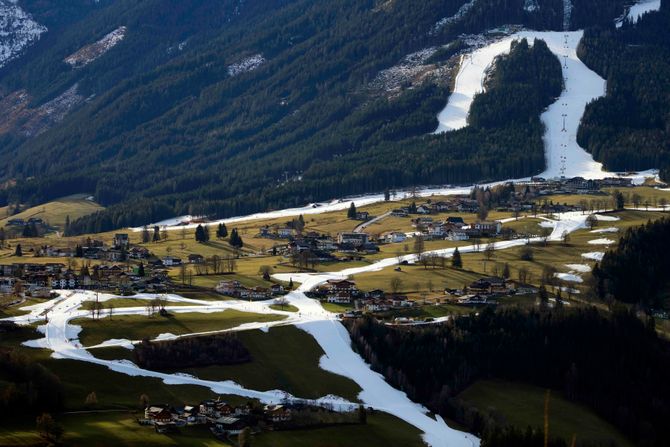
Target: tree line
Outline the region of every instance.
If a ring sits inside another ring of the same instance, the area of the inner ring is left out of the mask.
[[[215,365],[230,365],[244,363],[251,361],[251,355],[241,341],[233,334],[219,334],[210,336],[187,337],[166,341],[155,341],[143,340],[133,351],[134,360],[143,368],[155,370],[166,370]]]
[[[484,445],[511,445],[491,442],[504,427],[459,399],[459,393],[479,379],[497,378],[528,383],[560,391],[569,399],[587,406],[627,435],[637,445],[662,447],[670,442],[670,435],[665,427],[670,411],[670,385],[666,379],[670,369],[670,344],[658,338],[652,324],[645,325],[634,313],[619,309],[611,315],[603,313],[594,308],[534,310],[511,309],[496,311],[489,309],[467,317],[454,319],[445,324],[426,327],[400,328],[389,327],[370,318],[359,319],[345,323],[352,337],[354,346],[375,371],[381,372],[390,383],[433,411],[468,424],[468,429],[482,436]]]

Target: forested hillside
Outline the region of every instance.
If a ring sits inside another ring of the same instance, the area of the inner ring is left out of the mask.
[[[138,225],[181,214],[207,214],[219,217],[288,206],[350,194],[418,184],[473,182],[531,175],[542,170],[541,125],[535,116],[548,97],[555,96],[556,81],[548,83],[538,69],[528,71],[535,79],[518,81],[513,89],[492,88],[492,96],[479,98],[494,109],[474,115],[472,128],[447,135],[427,136],[437,125],[436,116],[448,97],[458,51],[467,50],[467,37],[450,46],[462,34],[480,33],[511,23],[542,29],[561,29],[579,24],[611,20],[624,10],[618,1],[600,9],[589,9],[594,2],[578,1],[566,17],[562,0],[424,1],[227,0],[220,3],[202,0],[135,0],[58,2],[25,0],[23,5],[52,30],[27,53],[0,72],[0,106],[20,104],[20,112],[0,117],[0,179],[6,187],[0,191],[0,202],[34,204],[73,193],[90,192],[108,210],[72,224],[73,231],[105,230],[127,225]],[[66,63],[67,58],[120,29],[126,34],[103,54],[79,66]],[[546,63],[547,56],[533,49],[516,56],[524,68]],[[382,74],[400,75],[393,89],[380,80]],[[514,115],[514,122],[495,121]]]
[[[670,220],[665,219],[647,223],[649,224],[641,227],[628,229],[615,249],[606,253],[600,265],[595,267],[593,273],[596,283],[596,293],[601,298],[614,299],[625,302],[639,305],[645,308],[667,308],[668,298],[670,294],[670,277],[666,276],[670,269]]]
[[[489,308],[478,314],[452,320],[447,324],[427,327],[393,328],[372,319],[361,319],[347,323],[354,344],[360,354],[391,383],[431,410],[468,424],[468,429],[482,436],[482,444],[489,446],[541,446],[532,439],[516,439],[514,431],[503,437],[498,430],[505,429],[505,421],[488,417],[465,405],[455,396],[478,379],[498,378],[534,384],[543,387],[562,391],[567,398],[587,405],[626,434],[639,446],[666,446],[670,441],[667,419],[670,415],[670,388],[666,379],[670,369],[670,346],[667,341],[659,340],[653,328],[647,327],[632,313],[619,311],[610,316],[593,309],[546,311],[526,311],[518,309],[495,312]],[[553,445],[570,445],[569,439]]]
[[[606,169],[618,171],[655,168],[662,168],[662,177],[670,180],[670,2],[662,2],[661,12],[644,15],[637,24],[625,23],[618,30],[612,25],[587,29],[578,54],[587,64],[607,80],[607,95],[588,106],[578,133],[578,142],[593,154],[595,159],[604,163]]]

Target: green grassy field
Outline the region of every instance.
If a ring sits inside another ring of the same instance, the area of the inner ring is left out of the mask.
[[[250,313],[233,310],[226,310],[222,312],[208,313],[176,313],[166,317],[155,315],[149,317],[145,315],[116,315],[112,319],[102,318],[98,320],[88,319],[76,319],[71,322],[83,327],[79,335],[81,343],[85,346],[92,346],[109,339],[127,338],[133,340],[140,340],[144,338],[153,338],[162,333],[171,333],[176,335],[228,329],[245,323],[278,321],[285,318],[284,316]]]
[[[403,421],[384,413],[377,412],[368,416],[366,425],[347,425],[305,430],[284,431],[268,433],[263,433],[254,437],[252,443],[254,447],[346,447],[354,446],[377,447],[414,447],[425,446],[420,436],[420,432]]]
[[[269,308],[280,311],[294,312],[298,312],[299,310],[297,307],[289,304],[287,305],[282,305],[274,304],[269,306],[271,307]]]
[[[205,426],[181,427],[178,434],[157,434],[151,426],[139,426],[135,419],[136,414],[122,411],[118,412],[64,415],[58,419],[66,431],[63,440],[64,445],[77,446],[99,446],[103,445],[126,446],[181,446],[194,447],[235,446],[215,439]],[[374,447],[401,446],[414,447],[423,446],[418,430],[395,417],[382,413],[369,414],[366,425],[340,425],[316,429],[268,432],[253,436],[252,446],[292,447],[343,446],[367,446]],[[25,423],[0,427],[0,445],[10,445],[25,446],[40,444],[40,439],[37,435],[32,424]]]
[[[15,215],[0,220],[0,226],[5,226],[9,218],[18,218],[26,220],[30,218],[40,218],[47,222],[51,225],[63,229],[67,216],[69,216],[71,221],[84,216],[94,213],[105,208],[91,200],[85,200],[90,194],[79,194],[65,197],[40,205],[25,210]]]
[[[100,413],[64,415],[58,418],[65,430],[62,444],[72,446],[139,446],[194,446],[210,447],[231,445],[218,441],[205,426],[185,427],[180,429],[180,434],[157,434],[151,426],[140,426],[135,420],[136,415],[124,411]],[[33,426],[27,425],[14,428],[0,428],[0,445],[41,445]]]
[[[360,388],[354,382],[342,376],[330,373],[318,367],[323,352],[314,339],[307,333],[292,326],[271,328],[267,333],[258,330],[241,332],[236,334],[252,355],[252,362],[237,365],[190,368],[184,371],[200,378],[211,380],[233,380],[249,388],[262,390],[281,389],[300,397],[309,398],[317,398],[329,394],[335,394],[356,401]]]
[[[458,396],[482,411],[494,411],[502,415],[508,423],[524,430],[528,426],[539,428],[543,427],[544,415],[545,389],[528,385],[498,380],[485,380],[477,382]],[[569,442],[575,434],[578,441],[601,442],[608,445],[612,442],[621,447],[632,447],[632,444],[611,425],[599,417],[586,407],[569,401],[562,397],[561,392],[553,391],[551,395],[549,407],[549,428],[550,436],[560,436]]]

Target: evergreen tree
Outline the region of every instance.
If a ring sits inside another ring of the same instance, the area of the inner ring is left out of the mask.
[[[141,237],[142,243],[146,243],[150,242],[151,238],[147,225],[143,226]]]
[[[352,201],[348,211],[347,216],[350,219],[355,219],[357,215],[357,210],[355,205]]]
[[[206,242],[205,241],[205,234],[203,226],[199,224],[196,228],[195,233],[195,240],[200,243]]]
[[[461,269],[463,265],[460,252],[459,251],[457,247],[454,251],[452,258],[452,267]]]
[[[77,244],[75,250],[75,257],[82,258],[83,256],[83,249],[81,245]]]
[[[203,228],[203,232],[204,242],[208,242],[210,239],[209,227],[206,225],[204,225]]]
[[[225,223],[219,223],[218,228],[217,226],[216,237],[219,239],[223,239],[228,236],[228,231],[226,227]]]
[[[293,290],[294,285],[293,282],[292,278],[290,278],[288,285],[288,290]]]
[[[69,236],[70,234],[70,217],[71,216],[67,215],[65,220],[64,229],[64,234],[65,236]]]
[[[384,201],[386,201],[386,202],[390,201],[390,191],[389,189],[385,189],[384,194]]]
[[[145,269],[143,263],[140,263],[139,267],[138,268],[138,276],[143,277],[145,276]]]
[[[22,244],[17,244],[15,251],[15,256],[19,257],[23,256],[21,245]]]
[[[243,243],[242,239],[239,235],[237,229],[233,229],[230,236],[230,245],[236,248],[242,248],[244,244]]]
[[[158,226],[154,226],[153,231],[153,242],[159,242],[160,240],[160,230]]]
[[[509,279],[510,277],[510,268],[508,263],[505,263],[503,268],[502,277],[506,279]]]

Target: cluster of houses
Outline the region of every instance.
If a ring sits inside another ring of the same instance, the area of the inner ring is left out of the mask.
[[[368,292],[364,292],[358,289],[354,281],[346,279],[339,280],[333,279],[318,287],[314,291],[310,292],[310,296],[318,299],[324,302],[345,305],[351,305],[362,311],[370,313],[381,312],[397,309],[412,307],[415,303],[407,298],[407,296],[386,294],[383,290],[373,290]]]
[[[78,273],[61,263],[15,263],[0,265],[0,294],[9,294],[45,298],[49,298],[53,289],[79,289],[128,291],[147,292],[163,292],[167,291],[168,276],[165,270],[147,268],[143,276],[137,267],[130,271],[126,266],[118,265],[95,265],[88,267],[83,267]]]
[[[462,289],[446,289],[445,292],[449,301],[453,303],[466,306],[495,305],[497,299],[505,296],[530,294],[537,293],[538,289],[530,286],[522,285],[514,281],[508,279],[497,277],[483,277],[478,279]]]
[[[144,417],[138,420],[140,424],[153,426],[158,433],[168,433],[176,430],[180,427],[194,425],[207,425],[215,436],[222,437],[239,434],[246,427],[262,427],[266,429],[272,429],[277,426],[289,423],[292,419],[291,404],[280,405],[270,404],[256,408],[248,404],[240,406],[234,406],[218,399],[216,400],[206,400],[196,405],[187,405],[180,407],[159,404],[149,405],[145,408]]]
[[[277,296],[285,294],[285,288],[280,284],[273,284],[268,288],[259,286],[253,287],[246,287],[236,280],[222,280],[215,286],[215,290],[219,293],[228,296],[241,299],[253,301],[258,301],[267,300]]]
[[[631,178],[619,177],[610,177],[602,179],[586,179],[582,177],[563,178],[555,179],[547,179],[535,176],[528,182],[523,182],[518,184],[522,185],[526,185],[535,187],[538,195],[567,194],[597,194],[601,188],[606,188],[610,187],[623,188],[634,186]]]

